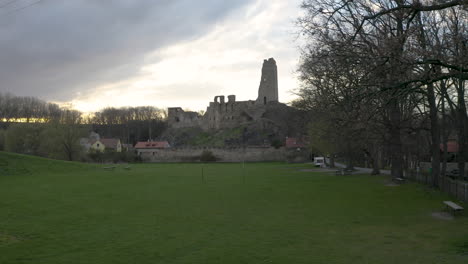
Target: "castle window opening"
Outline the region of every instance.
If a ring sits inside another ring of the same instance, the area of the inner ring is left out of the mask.
[[[265,96],[264,98],[264,104],[266,105],[267,102],[267,98]]]
[[[178,122],[180,122],[180,119],[177,117],[175,117],[175,121]]]

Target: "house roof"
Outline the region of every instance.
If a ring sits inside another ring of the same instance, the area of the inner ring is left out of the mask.
[[[306,144],[301,140],[296,138],[288,137],[286,140],[285,144],[286,148],[305,148],[306,146]]]
[[[101,138],[99,141],[107,148],[113,149],[117,149],[118,144],[120,141],[119,139],[113,138]]]
[[[457,153],[459,150],[458,142],[453,140],[447,142],[447,152],[452,153]],[[440,150],[443,151],[444,145],[442,144],[440,144]]]
[[[170,148],[170,144],[166,141],[144,141],[142,142],[138,142],[135,146],[134,148],[137,149],[159,149]]]

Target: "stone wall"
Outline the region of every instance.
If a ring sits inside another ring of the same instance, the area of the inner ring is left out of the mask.
[[[297,162],[302,162],[307,160],[307,153],[299,153],[294,150],[289,150],[282,148],[277,149],[269,147],[249,147],[245,148],[177,148],[150,150],[140,149],[138,152],[144,162],[194,162],[199,161],[199,158],[204,150],[211,151],[220,162],[240,162],[244,161],[249,162],[276,161],[284,161],[291,160]]]
[[[202,118],[198,113],[190,111],[184,111],[182,108],[178,107],[171,107],[173,108],[168,108],[168,122],[169,126],[175,128],[196,127],[201,125],[201,120]]]

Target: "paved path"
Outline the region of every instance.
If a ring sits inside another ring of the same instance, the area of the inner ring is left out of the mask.
[[[354,167],[354,169],[360,172],[365,173],[372,173],[372,170],[374,169],[370,168]],[[335,162],[335,167],[342,168],[346,168],[346,165],[341,163]],[[380,170],[380,174],[391,175],[391,174],[390,170]],[[329,162],[327,158],[327,163]]]

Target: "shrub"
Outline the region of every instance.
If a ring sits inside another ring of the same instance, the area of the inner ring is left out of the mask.
[[[274,147],[276,149],[278,149],[283,146],[283,143],[278,139],[274,139],[273,141],[272,139],[271,146]]]
[[[204,150],[200,156],[200,161],[203,162],[215,162],[217,159],[213,153],[211,151],[205,150],[205,152]]]

